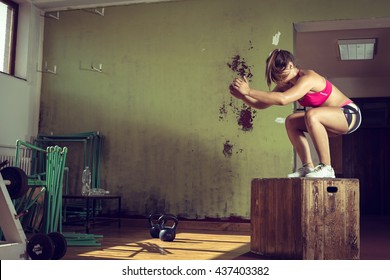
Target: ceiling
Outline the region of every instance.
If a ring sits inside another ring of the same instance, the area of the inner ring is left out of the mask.
[[[329,78],[354,77],[390,77],[390,18],[381,18],[379,19],[351,20],[326,21],[299,23],[294,24],[295,35],[294,52],[297,59],[297,63],[300,67],[308,69],[313,69],[325,76]],[[366,39],[369,38],[376,38],[374,60],[341,61],[337,43],[339,39]]]
[[[390,18],[380,18],[378,19],[346,20],[303,22],[294,24],[294,52],[296,56],[298,64],[303,68],[307,68],[314,69],[328,78],[341,77],[390,77],[390,39]],[[178,1],[180,0],[19,0],[16,2],[30,2],[43,11],[56,11],[73,9],[92,8],[108,6],[159,2]],[[364,39],[367,38],[375,38],[377,42],[375,49],[374,60],[350,61],[341,61],[338,49],[337,42],[340,39]]]
[[[29,2],[33,4],[40,9],[46,11],[54,11],[67,10],[87,8],[103,7],[108,6],[124,5],[142,3],[166,2],[171,1],[176,1],[174,0],[18,0],[15,2]]]

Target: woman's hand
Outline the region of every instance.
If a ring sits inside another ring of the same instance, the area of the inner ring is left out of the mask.
[[[249,95],[250,91],[249,83],[246,77],[244,76],[242,80],[242,78],[238,78],[234,79],[233,84],[232,82],[232,87],[240,93],[240,94],[245,95]]]
[[[239,92],[239,91],[234,88],[232,84],[229,87],[229,88],[231,95],[232,95],[236,98],[239,99],[243,99],[244,97],[244,95]]]

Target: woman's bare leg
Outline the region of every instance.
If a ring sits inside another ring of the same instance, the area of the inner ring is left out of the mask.
[[[294,113],[288,116],[285,123],[287,133],[290,140],[295,150],[302,162],[302,163],[307,165],[308,167],[313,168],[313,164],[309,146],[307,138],[304,134],[307,130],[305,120],[305,112],[297,112],[299,113]]]
[[[348,129],[348,125],[343,112],[340,108],[334,107],[321,107],[317,108],[313,108],[306,112],[305,117],[305,121],[307,130],[312,139],[313,143],[318,155],[320,162],[327,165],[331,165],[330,151],[329,144],[329,136],[340,135],[346,133]]]

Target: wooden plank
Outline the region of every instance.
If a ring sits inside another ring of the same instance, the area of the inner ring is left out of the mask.
[[[326,182],[323,182],[324,210],[324,221],[325,225],[324,230],[324,252],[320,259],[340,259],[344,258],[345,254],[345,192],[345,188],[342,181],[334,181],[327,185]]]
[[[298,259],[302,258],[303,252],[303,247],[302,242],[303,244],[302,231],[302,221],[304,217],[302,216],[300,203],[296,203],[296,201],[302,201],[303,194],[303,190],[300,180],[292,180],[293,184],[292,189],[293,190],[291,199],[290,204],[291,202],[291,210],[292,216],[290,224],[291,231],[293,242],[293,247],[292,251],[291,258]]]
[[[360,213],[359,208],[360,202],[359,183],[351,180],[349,181],[347,186],[350,191],[346,192],[346,241],[348,245],[347,248],[346,255],[351,257],[349,259],[360,259]]]
[[[273,217],[277,214],[274,208],[276,204],[277,197],[276,196],[277,190],[276,192],[277,186],[273,185],[270,180],[271,187],[265,189],[265,199],[261,200],[260,203],[263,203],[263,210],[260,214],[266,222],[262,229],[262,235],[266,238],[261,243],[265,245],[265,249],[268,254],[276,254],[276,224],[278,221],[278,215],[275,220]]]
[[[286,257],[292,254],[292,249],[291,242],[294,241],[290,238],[291,228],[291,223],[286,223],[286,221],[291,221],[292,217],[292,213],[289,211],[291,206],[291,199],[282,199],[281,194],[284,193],[285,198],[291,198],[292,194],[292,185],[286,183],[278,185],[273,185],[272,187],[274,198],[275,198],[273,202],[275,206],[274,209],[275,213],[274,214],[276,218],[274,219],[270,218],[270,220],[273,220],[275,224],[275,232],[273,233],[275,237],[275,252],[284,252]],[[271,207],[268,208],[272,209]],[[283,190],[281,188],[282,186]]]
[[[302,216],[304,220],[302,225],[303,239],[303,259],[320,259],[323,254],[323,242],[324,238],[323,234],[324,230],[323,211],[323,197],[322,184],[317,180],[308,180],[306,181],[302,181],[303,185],[303,199],[304,203],[302,209]]]
[[[280,252],[284,252],[279,256],[282,258],[288,258],[293,259],[300,258],[302,251],[302,238],[300,226],[301,220],[300,206],[295,202],[301,200],[301,188],[298,181],[285,178],[281,184],[276,184],[273,180],[268,181],[274,192],[274,196],[275,200],[273,202],[275,206],[275,220],[273,217],[272,212],[267,218],[275,221],[275,232],[273,233],[276,237],[276,244],[275,253]],[[273,205],[268,205],[269,210],[273,208]],[[270,242],[265,239],[265,243]]]
[[[255,219],[251,221],[251,250],[257,254],[261,254],[262,253],[259,249],[260,238],[261,234],[260,235],[260,230],[262,227],[262,221],[264,221],[264,219]],[[262,211],[260,209],[260,198],[261,200],[260,188],[258,188],[256,182],[252,182],[251,189],[251,214],[254,216],[259,216]]]

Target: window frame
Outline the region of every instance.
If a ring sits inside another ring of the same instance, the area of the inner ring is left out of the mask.
[[[12,8],[13,12],[14,10],[13,18],[12,31],[11,29],[12,34],[11,39],[11,46],[9,52],[9,61],[10,59],[9,68],[9,73],[7,72],[0,71],[0,73],[2,73],[14,76],[15,74],[16,54],[16,48],[17,34],[18,22],[19,4],[11,0],[0,0],[0,2]]]

